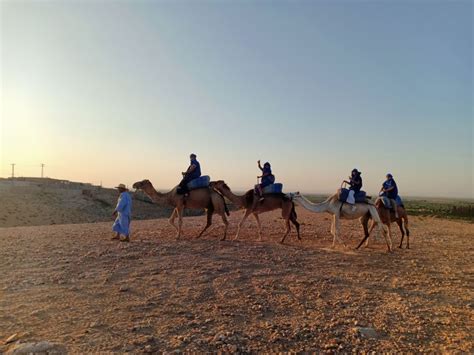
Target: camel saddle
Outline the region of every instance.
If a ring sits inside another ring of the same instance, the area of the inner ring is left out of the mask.
[[[283,185],[280,183],[276,183],[268,185],[264,188],[263,189],[263,194],[281,194],[282,192]]]
[[[362,191],[359,191],[354,194],[355,202],[358,203],[371,203],[370,197],[366,195],[366,192],[361,190]],[[340,202],[346,202],[350,190],[345,188],[342,188],[337,191],[337,197]]]
[[[201,188],[205,188],[209,187],[210,181],[210,177],[206,175],[199,177],[190,181],[187,185],[187,187],[190,191],[193,190]]]
[[[389,209],[393,209],[392,202],[391,204],[391,199],[385,196],[380,196],[379,198],[382,202],[385,208]],[[401,197],[397,195],[396,199],[395,199],[397,206],[400,206],[404,208],[404,205],[402,200]]]

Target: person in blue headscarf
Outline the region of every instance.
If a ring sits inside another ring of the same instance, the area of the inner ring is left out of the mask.
[[[271,166],[269,162],[264,163],[263,168],[259,159],[258,162],[258,168],[262,171],[262,175],[258,177],[261,178],[261,182],[255,186],[255,190],[257,194],[260,198],[260,200],[263,200],[263,189],[267,186],[271,185],[275,182],[275,178],[273,174],[272,173]]]
[[[131,216],[132,200],[127,188],[124,184],[120,184],[116,187],[119,192],[119,196],[118,200],[117,205],[113,213],[113,216],[115,219],[112,229],[117,234],[111,239],[118,240],[129,242],[130,240],[130,228]],[[125,239],[120,239],[121,235],[123,235]]]
[[[188,168],[185,173],[184,171],[182,174],[183,178],[182,179],[178,186],[178,191],[177,189],[178,194],[187,195],[189,191],[187,184],[191,181],[201,176],[201,169],[200,164],[197,160],[197,158],[196,154],[192,153],[191,155],[190,153],[190,164]]]
[[[386,174],[386,179],[381,188],[380,193],[381,196],[385,196],[390,199],[393,208],[395,213],[395,217],[398,218],[398,210],[396,201],[398,194],[398,188],[396,183],[391,173]]]

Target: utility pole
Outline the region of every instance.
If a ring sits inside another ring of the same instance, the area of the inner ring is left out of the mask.
[[[16,164],[14,163],[9,164],[12,166],[12,174],[11,178],[14,179],[15,175],[14,174],[14,168]]]
[[[41,166],[41,178],[45,177],[44,176],[43,173],[44,172],[44,168],[45,164],[42,163]]]

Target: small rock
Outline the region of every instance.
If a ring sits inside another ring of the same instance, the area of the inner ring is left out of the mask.
[[[153,352],[152,347],[151,345],[146,345],[144,349],[144,352],[148,353],[152,353]]]
[[[237,345],[229,345],[228,348],[229,351],[233,353],[236,353],[238,349]]]
[[[356,329],[358,333],[362,336],[366,338],[379,338],[380,336],[376,330],[372,328],[368,327],[357,327]]]
[[[121,287],[120,285],[119,291],[122,292],[126,292],[130,290],[130,288],[126,285],[122,285]]]
[[[19,343],[14,346],[10,348],[7,354],[21,355],[42,353],[47,354],[62,354],[67,353],[65,346],[61,344],[51,343],[47,341],[40,341],[42,342]]]

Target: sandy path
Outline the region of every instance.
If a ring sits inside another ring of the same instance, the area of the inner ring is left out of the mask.
[[[297,242],[293,233],[283,246],[278,244],[283,228],[277,212],[263,215],[265,242],[257,243],[254,222],[248,222],[240,241],[217,242],[223,228],[215,217],[217,227],[201,240],[190,240],[204,224],[205,217],[185,218],[186,240],[175,241],[173,228],[164,220],[141,221],[133,223],[134,237],[131,244],[109,241],[111,223],[8,228],[0,229],[0,341],[17,332],[21,341],[46,340],[62,343],[72,352],[115,351],[198,350],[202,351],[237,350],[247,352],[260,350],[399,351],[474,351],[473,326],[474,288],[473,245],[474,225],[434,219],[411,218],[412,249],[387,254],[382,240],[361,251],[330,249],[329,217],[298,210],[302,222],[303,242]],[[343,222],[343,233],[353,247],[362,235],[358,222]],[[240,213],[232,213],[230,232],[233,236]],[[0,345],[0,352],[9,347]]]

